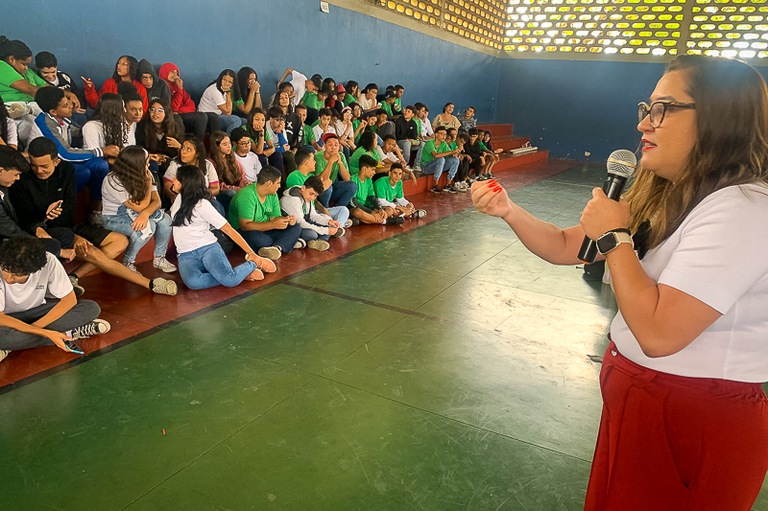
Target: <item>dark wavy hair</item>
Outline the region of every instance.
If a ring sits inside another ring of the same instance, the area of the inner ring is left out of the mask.
[[[117,67],[120,60],[124,58],[128,60],[129,66],[129,76],[131,81],[136,80],[138,75],[138,61],[135,57],[128,55],[121,55],[116,62],[114,71],[112,77],[114,81],[118,83],[122,81],[122,78],[118,75],[117,71]]]
[[[376,133],[371,130],[366,130],[360,134],[359,141],[358,145],[366,150],[370,152],[375,150],[376,146]]]
[[[32,237],[23,237],[19,236],[10,238],[0,244],[0,268],[12,274],[20,276],[29,275],[42,269],[47,263],[47,259],[45,247],[43,243],[40,239]]]
[[[161,153],[168,154],[169,149],[164,140],[169,137],[181,140],[184,135],[183,131],[175,121],[173,115],[171,104],[163,98],[153,97],[149,102],[149,108],[156,104],[163,108],[165,115],[163,120],[159,129],[150,118],[148,109],[145,115],[144,131],[145,137],[145,147],[152,153]],[[156,135],[162,135],[161,139]]]
[[[209,200],[211,196],[204,173],[199,167],[192,165],[183,165],[177,169],[176,178],[181,185],[181,190],[178,190],[181,199],[181,203],[179,209],[172,219],[172,226],[180,227],[188,224],[191,220],[195,206],[202,200]]]
[[[195,147],[196,157],[196,161],[193,163],[185,163],[181,161],[181,150],[179,151],[179,155],[176,162],[181,166],[186,165],[195,165],[202,169],[206,168],[205,167],[206,155],[204,143],[195,136],[193,135],[186,135],[181,142],[183,147],[183,143],[190,143]]]
[[[231,91],[231,95],[233,99],[241,97],[237,76],[234,70],[230,69],[224,69],[219,75],[217,79],[209,84],[209,86],[215,84],[219,92],[224,93],[221,87],[222,81],[225,76],[230,76],[233,80],[233,85]]]
[[[266,130],[266,112],[261,108],[255,107],[248,116],[246,125],[244,127],[251,138],[255,141],[258,139],[256,132],[253,128],[253,119],[256,114],[260,114],[264,116],[265,122],[264,130]]]
[[[218,175],[220,181],[230,186],[237,186],[241,182],[242,176],[242,172],[237,161],[233,150],[228,154],[224,154],[220,148],[221,143],[229,137],[224,131],[214,131],[210,137],[210,158],[213,163]]]
[[[104,93],[99,98],[95,113],[91,120],[96,120],[101,121],[103,128],[105,143],[107,145],[115,145],[121,148],[125,146],[127,139],[124,102],[121,95],[114,93]]]
[[[0,36],[0,60],[7,61],[8,57],[13,57],[19,60],[23,60],[32,56],[32,53],[29,47],[23,42],[19,40],[10,40],[5,36]]]
[[[247,96],[249,88],[248,85],[248,79],[251,73],[255,75],[258,82],[258,75],[253,67],[245,66],[238,70],[235,82],[237,85],[237,90],[233,89],[232,100],[245,100],[243,94]]]
[[[148,153],[144,148],[135,145],[126,147],[120,152],[110,171],[106,179],[110,179],[117,180],[125,189],[129,195],[132,201],[138,203],[145,199],[150,190],[150,186],[152,178],[146,167],[147,163]]]

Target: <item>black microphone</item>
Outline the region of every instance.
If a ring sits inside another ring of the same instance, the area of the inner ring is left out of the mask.
[[[628,180],[634,173],[637,161],[635,154],[628,150],[622,148],[611,153],[607,161],[608,176],[604,182],[602,189],[607,197],[615,201],[619,201],[625,185]],[[597,254],[597,246],[596,242],[585,236],[578,255],[578,259],[587,264],[593,263]]]

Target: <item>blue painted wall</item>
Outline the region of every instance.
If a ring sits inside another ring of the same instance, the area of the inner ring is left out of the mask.
[[[377,82],[383,89],[387,84],[400,83],[406,87],[405,102],[423,101],[430,105],[431,112],[437,113],[444,103],[452,101],[461,109],[470,104],[477,106],[479,119],[494,120],[501,64],[499,59],[362,14],[332,6],[329,14],[321,13],[318,0],[230,0],[226,2],[207,0],[168,1],[142,0],[120,3],[72,0],[63,4],[58,0],[25,0],[25,12],[36,13],[34,22],[13,27],[6,23],[0,30],[10,38],[24,40],[34,53],[45,50],[56,53],[62,69],[77,77],[90,76],[98,86],[111,75],[117,59],[122,53],[148,59],[157,67],[165,61],[173,61],[180,67],[186,86],[195,99],[223,68],[255,67],[261,83],[269,89],[265,99],[274,92],[274,83],[287,66],[294,68],[309,76],[314,73],[333,77],[338,81]],[[0,0],[0,12],[12,12],[15,0]]]

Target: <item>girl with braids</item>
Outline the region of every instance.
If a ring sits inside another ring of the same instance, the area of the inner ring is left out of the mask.
[[[652,510],[748,511],[756,500],[768,468],[768,400],[760,384],[768,380],[766,329],[768,322],[768,104],[768,86],[758,71],[737,60],[699,56],[679,56],[669,64],[647,103],[637,105],[642,155],[636,180],[621,202],[611,201],[599,187],[594,189],[577,226],[563,229],[535,218],[513,202],[494,180],[472,184],[473,200],[480,211],[503,218],[527,248],[547,261],[560,264],[575,264],[584,235],[596,241],[611,275],[619,312],[612,324],[600,375],[603,411],[585,504],[585,510]]]
[[[257,78],[257,72],[252,68],[246,66],[237,71],[237,79],[238,87],[233,89],[233,95],[232,99],[237,115],[247,116],[255,107],[262,108],[262,101],[260,93],[260,85]]]
[[[135,258],[141,248],[154,236],[155,244],[153,263],[154,267],[168,273],[175,272],[177,268],[167,260],[165,256],[171,233],[171,220],[162,208],[156,185],[149,170],[149,156],[145,149],[138,146],[129,146],[121,151],[102,185],[103,205],[102,213],[105,228],[126,235],[129,239],[129,244],[123,256],[123,264],[133,271],[137,271],[135,264]]]
[[[122,97],[115,93],[104,93],[98,100],[96,112],[90,121],[86,122],[82,129],[84,149],[94,149],[112,145],[123,148],[129,145],[135,145],[135,124],[127,124],[125,117],[125,107]]]
[[[218,196],[220,190],[219,179],[215,169],[212,163],[206,159],[206,154],[203,142],[192,135],[187,135],[184,138],[179,151],[179,156],[170,163],[163,177],[163,189],[166,196],[173,202],[178,194],[172,190],[172,182],[178,168],[184,165],[194,165],[203,171],[206,178],[207,184],[212,197]],[[219,203],[215,202],[216,207],[223,213],[223,209]]]
[[[228,206],[235,193],[250,183],[245,177],[242,167],[235,157],[230,137],[225,132],[219,131],[215,131],[211,134],[210,143],[211,148],[209,160],[213,165],[218,175],[220,191],[217,197],[217,201],[220,202],[225,211],[228,211]]]
[[[0,96],[0,145],[6,145],[14,149],[18,149],[18,138],[16,124],[8,115],[3,99]]]
[[[118,85],[122,82],[130,83],[135,87],[137,92],[142,96],[143,109],[146,111],[148,107],[148,99],[146,89],[140,80],[138,73],[139,64],[136,58],[128,55],[123,55],[118,60],[112,77],[107,79],[97,94],[93,81],[89,78],[83,78],[84,82],[84,89],[86,101],[92,108],[96,108],[99,97],[105,93],[118,93]]]
[[[194,165],[182,165],[173,180],[173,188],[177,194],[171,210],[174,239],[178,253],[179,270],[183,281],[191,289],[204,289],[220,285],[231,287],[237,286],[244,280],[252,281],[264,279],[264,272],[273,273],[277,270],[275,263],[257,255],[242,237],[212,205],[204,174]],[[233,268],[211,229],[219,229],[245,252],[245,262]]]
[[[155,97],[150,100],[149,109],[144,118],[138,125],[136,134],[137,144],[145,148],[150,154],[150,159],[158,164],[158,169],[164,173],[172,159],[178,157],[184,135],[183,130],[174,119],[170,104],[167,100]]]

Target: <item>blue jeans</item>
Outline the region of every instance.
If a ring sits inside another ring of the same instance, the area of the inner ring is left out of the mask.
[[[350,181],[335,181],[329,188],[319,195],[317,199],[324,207],[328,208],[330,203],[332,202],[338,206],[347,206],[355,195],[357,191],[357,183]]]
[[[105,159],[96,157],[81,163],[74,163],[76,174],[76,184],[77,192],[79,192],[87,185],[90,191],[90,196],[92,200],[102,200],[102,184],[109,170],[109,165]]]
[[[300,237],[306,241],[319,240],[317,239],[324,240],[328,240],[330,237],[330,235],[321,235],[316,231],[312,229],[308,229],[304,228],[301,232],[301,236]]]
[[[248,244],[252,248],[257,251],[261,248],[272,246],[278,246],[284,254],[289,254],[293,249],[294,245],[299,238],[302,230],[298,223],[283,229],[275,229],[267,231],[251,231],[237,230]]]
[[[219,115],[219,122],[220,120],[222,130],[224,131],[229,135],[231,131],[243,125],[244,119],[236,115],[223,115]]]
[[[328,212],[332,219],[336,221],[343,227],[349,218],[349,209],[345,206],[337,206],[335,207],[328,208]]]
[[[233,268],[221,247],[218,243],[214,243],[178,255],[178,268],[183,282],[191,289],[204,289],[221,285],[228,287],[234,287],[240,284],[256,267],[255,262],[247,261]]]
[[[125,235],[129,237],[129,244],[123,256],[123,263],[133,263],[138,253],[153,235],[155,239],[154,257],[165,256],[172,231],[171,219],[162,209],[158,209],[150,217],[145,231],[134,231],[132,226],[136,213],[121,204],[116,215],[112,216],[103,215],[104,227],[108,229]]]
[[[441,157],[422,165],[421,169],[423,174],[427,175],[434,174],[434,180],[436,185],[445,170],[448,174],[448,181],[453,180],[458,170],[459,162],[459,158],[450,156],[452,157]]]

